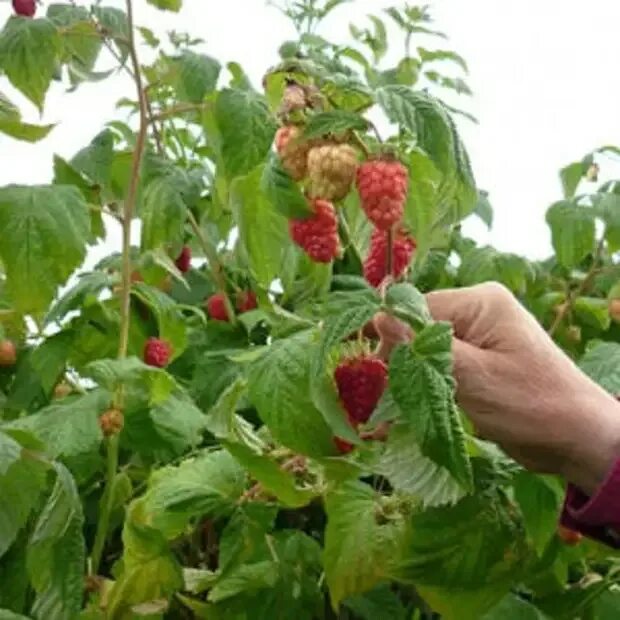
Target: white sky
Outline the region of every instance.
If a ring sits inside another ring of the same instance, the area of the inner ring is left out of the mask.
[[[517,252],[533,258],[545,258],[551,246],[543,212],[561,196],[557,170],[602,144],[619,144],[620,79],[614,67],[620,55],[620,3],[615,0],[513,0],[436,0],[430,3],[438,26],[450,36],[449,45],[464,56],[470,65],[469,82],[475,97],[459,101],[481,121],[479,125],[458,121],[480,186],[489,191],[496,218],[491,234],[473,222],[466,229],[482,242],[490,242],[501,250]],[[160,33],[172,28],[204,38],[206,52],[224,62],[234,60],[240,62],[258,86],[265,69],[275,63],[278,44],[293,35],[292,28],[281,14],[262,0],[184,0],[184,8],[179,15],[155,11],[143,0],[135,0],[137,23]],[[132,85],[123,76],[116,76],[102,83],[82,85],[75,93],[66,94],[58,84],[51,87],[43,121],[60,123],[46,140],[33,146],[0,135],[0,184],[49,182],[54,152],[69,157],[91,139],[106,121],[119,117],[114,104],[123,95],[133,96]],[[400,2],[396,0],[357,0],[337,10],[321,32],[329,38],[344,40],[350,20],[360,24],[366,14]],[[20,104],[26,120],[38,122],[36,111],[0,79],[0,88]],[[117,231],[111,230],[106,247],[98,249],[98,255],[120,247]],[[602,178],[618,173],[620,166],[602,161]],[[0,0],[0,24],[11,14],[9,1]],[[122,0],[110,0],[106,3],[122,7]],[[436,46],[447,45],[439,39]],[[139,52],[147,59],[146,49]]]

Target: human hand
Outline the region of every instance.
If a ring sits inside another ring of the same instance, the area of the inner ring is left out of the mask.
[[[539,472],[559,474],[587,493],[593,492],[620,454],[620,403],[586,376],[553,342],[544,330],[507,289],[495,282],[468,288],[436,291],[426,296],[433,319],[452,322],[455,336],[453,348],[457,400],[482,436],[501,445],[506,452],[526,467]],[[395,318],[380,313],[373,322],[381,338],[380,354],[387,357],[394,346],[412,338],[411,330]]]

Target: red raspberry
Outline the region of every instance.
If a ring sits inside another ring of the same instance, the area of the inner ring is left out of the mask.
[[[225,301],[225,297],[223,293],[217,293],[209,297],[206,303],[207,311],[210,318],[221,321],[229,321],[229,318]]]
[[[354,450],[355,446],[349,442],[343,439],[335,436],[333,440],[336,447],[341,454],[347,454]]]
[[[275,137],[275,146],[284,168],[295,181],[299,181],[306,177],[308,152],[311,146],[310,142],[300,140],[304,131],[300,128],[293,125],[279,128]]]
[[[307,163],[309,180],[309,193],[311,197],[335,201],[343,199],[348,193],[355,177],[358,161],[358,155],[354,148],[347,144],[324,143],[315,146],[309,150]]]
[[[163,368],[168,365],[172,352],[172,347],[167,341],[157,338],[152,337],[147,340],[144,349],[144,360],[146,364],[154,367]]]
[[[558,529],[558,534],[561,540],[566,544],[570,546],[574,546],[580,543],[583,538],[582,534],[578,532],[564,526],[560,525]]]
[[[316,199],[310,203],[315,214],[305,219],[290,220],[289,225],[290,235],[294,242],[303,249],[313,261],[321,263],[328,263],[339,256],[341,252],[340,241],[338,234],[338,220],[333,205],[328,201]]]
[[[99,425],[102,432],[105,437],[109,437],[120,433],[124,425],[124,416],[121,410],[113,408],[99,415]]]
[[[341,362],[334,372],[334,376],[339,396],[342,404],[347,413],[349,419],[353,425],[366,423],[371,416],[387,385],[387,365],[381,360],[373,356],[367,356],[349,358]]]
[[[25,17],[33,17],[36,12],[36,0],[12,0],[12,5],[14,10],[16,14]]]
[[[248,291],[242,291],[237,295],[236,302],[236,308],[239,313],[247,312],[257,308],[258,306],[256,294],[252,290]]]
[[[408,173],[406,167],[399,162],[378,159],[365,162],[357,169],[357,187],[360,197],[362,207],[370,221],[378,228],[382,230],[387,230],[402,219],[408,186]]]
[[[371,239],[370,248],[364,264],[364,276],[369,283],[373,286],[378,287],[387,275],[387,240],[388,236],[387,232],[379,230],[374,230]],[[405,233],[401,231],[395,235],[393,246],[392,261],[392,274],[396,279],[405,273],[412,259],[416,246],[415,240]]]
[[[17,354],[15,344],[10,340],[2,340],[0,343],[0,367],[10,367],[15,365],[17,358]]]
[[[189,246],[184,246],[181,251],[175,262],[176,267],[183,273],[187,273],[191,267],[191,256],[192,258],[191,249]]]

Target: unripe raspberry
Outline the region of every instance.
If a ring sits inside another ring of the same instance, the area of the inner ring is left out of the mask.
[[[340,400],[348,416],[349,421],[354,425],[367,423],[387,386],[387,367],[384,361],[372,355],[361,356],[349,358],[341,362],[335,370],[334,376]]]
[[[17,353],[15,345],[12,341],[8,340],[4,340],[0,342],[0,367],[10,367],[15,365],[17,358]]]
[[[180,272],[185,273],[189,271],[191,267],[191,248],[188,246],[184,246],[181,251],[181,252],[175,261],[176,266]]]
[[[357,169],[357,187],[360,197],[362,207],[370,221],[378,228],[382,230],[388,230],[402,219],[408,186],[408,171],[400,162],[393,160],[372,160],[364,163]]]
[[[72,393],[72,387],[64,381],[59,383],[55,386],[53,395],[55,399],[62,399],[66,397]]]
[[[283,167],[290,176],[296,181],[300,181],[306,176],[308,155],[311,146],[310,142],[302,140],[303,130],[299,127],[292,125],[279,128],[275,137],[275,144],[277,152],[282,162]]]
[[[372,232],[370,248],[363,266],[365,279],[373,286],[378,287],[387,275],[388,233],[380,230],[376,230]],[[395,279],[402,276],[406,271],[412,259],[416,246],[415,240],[404,232],[400,231],[394,235],[392,258],[392,274]]]
[[[33,17],[36,12],[36,0],[12,0],[12,5],[14,10],[16,14],[25,17]]]
[[[609,313],[612,320],[617,323],[620,323],[620,299],[611,299],[608,305]]]
[[[340,241],[338,233],[338,220],[333,206],[329,201],[316,199],[310,202],[314,214],[305,219],[290,220],[289,225],[290,235],[294,242],[303,249],[314,262],[329,263],[340,255],[341,251]]]
[[[581,542],[584,536],[580,533],[564,526],[560,525],[558,529],[558,534],[561,540],[566,544],[570,546],[574,546]]]
[[[592,163],[589,167],[586,173],[586,180],[590,182],[597,182],[598,180],[600,169],[598,163]]]
[[[147,340],[144,350],[144,362],[148,365],[160,368],[166,367],[169,363],[172,352],[172,347],[167,341],[157,338],[152,337]]]
[[[236,301],[236,308],[239,313],[244,313],[255,309],[258,307],[257,298],[255,292],[250,290],[242,291],[237,294]]]
[[[206,303],[207,313],[211,319],[222,321],[229,321],[229,317],[226,306],[225,297],[224,293],[217,293],[208,298]]]
[[[117,435],[122,431],[124,424],[124,417],[123,412],[115,408],[112,408],[100,415],[99,420],[99,425],[102,432],[105,437],[109,437],[113,435]]]
[[[307,104],[307,99],[306,92],[303,86],[295,82],[291,82],[286,85],[281,102],[280,109],[280,113],[285,115],[294,111],[306,109]]]
[[[357,153],[354,148],[347,144],[328,143],[315,146],[308,152],[308,159],[309,193],[311,197],[334,201],[342,200],[348,193],[354,179],[358,163]]]

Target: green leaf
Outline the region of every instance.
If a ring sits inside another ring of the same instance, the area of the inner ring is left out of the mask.
[[[55,465],[57,477],[54,487],[38,520],[29,543],[27,564],[32,583],[37,594],[33,607],[34,615],[39,618],[46,617],[62,620],[73,620],[81,610],[84,585],[85,545],[82,533],[83,516],[82,507],[75,482],[67,469],[59,464]]]
[[[343,601],[343,605],[353,611],[360,620],[376,620],[380,618],[382,620],[405,620],[406,616],[406,609],[396,593],[391,589],[389,585],[382,585],[362,595],[357,595],[349,598]]]
[[[417,439],[422,453],[439,465],[445,467],[465,489],[470,489],[472,481],[472,472],[465,448],[464,433],[459,413],[454,402],[451,353],[451,325],[442,323],[430,325],[419,332],[413,344],[408,346],[401,345],[395,349],[390,360],[389,377],[390,388],[395,400]]]
[[[94,15],[106,32],[111,36],[114,46],[120,54],[121,60],[124,63],[128,56],[129,48],[125,42],[129,40],[129,26],[127,17],[124,11],[113,7],[107,6],[93,5],[92,10]]]
[[[240,566],[223,580],[219,581],[210,592],[208,597],[209,601],[216,603],[238,595],[274,587],[278,581],[277,566],[273,560],[266,560],[264,561]]]
[[[97,449],[102,439],[102,435],[98,423],[98,416],[110,406],[110,394],[100,390],[96,390],[85,395],[75,396],[70,396],[54,403],[32,415],[10,422],[10,428],[30,431],[46,445],[48,453],[54,457],[70,457],[88,453]]]
[[[6,475],[10,467],[21,458],[21,445],[11,437],[0,430],[0,476]]]
[[[482,620],[546,620],[546,616],[530,603],[520,598],[513,594],[508,594],[502,601],[483,616]]]
[[[620,248],[620,194],[614,193],[618,190],[614,187],[614,192],[595,194],[592,198],[593,205],[597,216],[601,218],[605,224],[605,239],[608,244],[608,248],[610,252],[617,252]]]
[[[408,283],[401,283],[397,284],[392,284],[387,290],[385,302],[390,311],[396,316],[410,325],[416,330],[423,329],[432,319],[426,303],[425,297],[412,285]]]
[[[224,442],[224,446],[233,456],[267,491],[271,493],[283,504],[291,508],[299,508],[308,504],[316,494],[310,489],[298,489],[294,477],[290,472],[284,470],[276,463],[266,456],[258,454],[249,448],[240,444]]]
[[[423,507],[439,506],[449,504],[454,504],[464,496],[464,490],[447,469],[443,468],[424,456],[418,446],[414,435],[408,425],[399,424],[391,428],[386,447],[379,460],[373,467],[373,471],[386,477],[394,489],[418,498]]]
[[[46,93],[56,71],[61,47],[61,42],[56,28],[52,22],[46,19],[23,19],[16,16],[10,18],[4,28],[0,33],[0,68],[4,70],[12,85],[23,94],[42,111]]]
[[[573,198],[578,187],[584,175],[584,167],[582,162],[574,162],[560,170],[560,177],[562,185],[564,197],[565,199],[569,199]]]
[[[547,211],[546,220],[551,229],[553,247],[555,251],[558,262],[563,266],[570,269],[575,267],[589,254],[594,251],[595,239],[595,223],[594,219],[595,213],[592,208],[580,206],[566,201],[553,204]]]
[[[69,163],[72,168],[84,174],[93,183],[103,186],[107,186],[110,181],[111,169],[114,156],[113,148],[114,146],[114,136],[112,130],[106,129],[100,133],[93,139],[89,145],[81,150],[73,157]]]
[[[8,292],[18,309],[24,313],[45,310],[52,299],[58,285],[63,284],[86,255],[86,243],[90,234],[90,225],[87,207],[82,195],[75,187],[63,186],[19,186],[13,185],[0,188],[0,255],[6,269]]]
[[[248,380],[249,398],[277,441],[297,452],[314,456],[321,456],[333,453],[332,434],[322,415],[312,403],[310,393],[310,361],[307,354],[308,348],[314,340],[315,333],[311,331],[304,331],[284,340],[273,343],[261,357],[250,366]]]
[[[585,354],[580,360],[579,365],[582,371],[608,391],[614,396],[620,393],[620,345],[612,342],[594,342],[593,346],[589,347]]]
[[[306,126],[304,133],[304,138],[307,139],[318,137],[330,134],[340,134],[352,130],[366,131],[368,123],[361,115],[344,110],[334,110],[316,114],[310,117]]]
[[[216,517],[229,514],[234,508],[239,497],[243,494],[246,475],[239,463],[226,451],[206,451],[175,466],[168,466],[156,471],[151,475],[147,492],[144,498],[144,512],[152,526],[161,531],[168,540],[179,535],[194,516]]]
[[[177,93],[179,100],[195,103],[202,103],[205,97],[215,90],[221,68],[220,62],[209,56],[185,50],[178,56],[169,58],[167,62],[171,72],[171,81]]]
[[[254,92],[236,89],[224,89],[217,97],[215,107],[215,118],[222,138],[221,153],[226,173],[229,179],[248,173],[264,160],[268,153],[276,131],[276,123],[270,113],[265,99]]]
[[[418,47],[417,50],[421,60],[424,63],[438,61],[450,61],[455,63],[461,67],[466,73],[468,70],[467,64],[464,58],[454,51],[446,50],[428,50],[422,47]]]
[[[531,540],[538,555],[541,556],[548,544],[556,534],[564,493],[562,488],[556,480],[523,472],[516,477],[514,484],[515,498],[521,510],[527,534]]]
[[[485,223],[489,231],[492,227],[494,214],[493,212],[493,208],[489,200],[487,191],[479,190],[478,195],[478,200],[474,209],[473,213],[478,216],[483,223]]]
[[[31,620],[26,616],[18,614],[6,609],[0,609],[0,620]]]
[[[175,12],[179,12],[182,6],[182,0],[147,0],[149,4],[150,4],[160,9]]]
[[[37,142],[45,138],[56,125],[36,125],[24,123],[20,120],[13,120],[3,119],[0,115],[0,132],[19,140],[32,143]]]
[[[381,507],[377,493],[370,486],[357,482],[349,482],[329,493],[326,498],[327,524],[325,534],[324,567],[331,600],[335,610],[344,599],[353,595],[366,592],[387,578],[391,573],[392,564],[399,546],[403,543],[404,525],[401,518],[381,519]]]
[[[578,297],[573,304],[573,309],[576,316],[582,324],[604,331],[608,329],[611,323],[609,312],[608,300],[591,297]]]
[[[274,209],[272,204],[260,190],[261,178],[263,174],[263,167],[258,167],[249,174],[234,181],[231,187],[231,200],[239,230],[239,238],[245,250],[251,271],[258,283],[268,289],[274,278],[278,277],[282,269],[283,259],[283,249],[290,244],[288,229],[286,220]]]
[[[274,153],[264,168],[260,183],[260,188],[267,199],[280,214],[288,218],[295,218],[299,219],[311,215],[312,211],[307,200],[304,196],[299,187],[283,168],[280,160]]]

